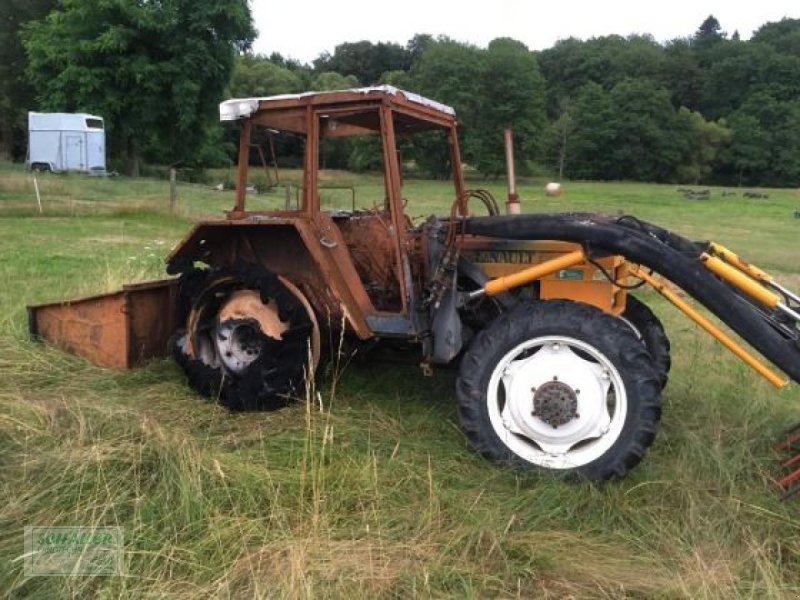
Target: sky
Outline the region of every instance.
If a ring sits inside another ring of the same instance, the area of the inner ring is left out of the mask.
[[[415,33],[443,34],[460,41],[484,46],[495,37],[511,37],[524,42],[532,51],[551,47],[559,39],[574,37],[583,39],[610,34],[624,35],[650,33],[658,42],[691,35],[709,14],[713,14],[730,35],[737,29],[743,40],[764,23],[785,17],[800,18],[800,3],[796,0],[662,0],[658,2],[643,0],[554,0],[546,2],[535,0],[393,0],[282,0],[277,2],[250,0],[259,36],[253,47],[255,52],[265,54],[276,52],[308,63],[325,51],[332,52],[337,44],[362,40],[396,42],[404,45]]]

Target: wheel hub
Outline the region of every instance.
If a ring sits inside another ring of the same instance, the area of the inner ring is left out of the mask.
[[[553,381],[546,382],[538,388],[531,388],[534,393],[532,415],[537,417],[555,429],[579,417],[577,410],[579,391],[574,389],[565,383],[559,381],[554,377]]]
[[[289,328],[289,324],[280,320],[278,306],[275,300],[271,299],[266,303],[262,301],[259,293],[253,290],[239,290],[234,292],[220,310],[215,336],[216,349],[224,366],[233,373],[242,373],[261,355],[264,338],[276,340],[282,339],[283,333]]]
[[[262,347],[262,340],[260,330],[257,323],[253,320],[229,320],[219,325],[216,334],[216,344],[222,361],[228,369],[236,373],[241,372],[259,357]]]

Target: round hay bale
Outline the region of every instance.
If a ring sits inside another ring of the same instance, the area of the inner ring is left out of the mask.
[[[563,195],[564,191],[561,184],[556,182],[549,182],[545,187],[545,192],[546,196],[558,196]]]

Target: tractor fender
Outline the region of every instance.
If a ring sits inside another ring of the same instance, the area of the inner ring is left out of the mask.
[[[167,258],[167,271],[171,274],[183,273],[192,268],[196,261],[212,267],[232,267],[238,263],[246,262],[260,264],[271,272],[284,277],[299,287],[308,299],[322,323],[335,327],[344,321],[360,339],[370,338],[373,334],[366,321],[366,314],[370,307],[369,299],[359,281],[345,244],[337,228],[331,224],[323,231],[319,225],[310,219],[270,217],[257,219],[208,221],[198,224]]]

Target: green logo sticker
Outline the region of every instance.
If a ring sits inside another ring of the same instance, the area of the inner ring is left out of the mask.
[[[123,542],[122,527],[93,527],[87,526],[59,527],[38,527],[30,526],[24,528],[24,563],[26,576],[83,575],[118,575],[122,573]]]
[[[563,269],[557,273],[557,278],[560,280],[583,280],[583,269]]]

